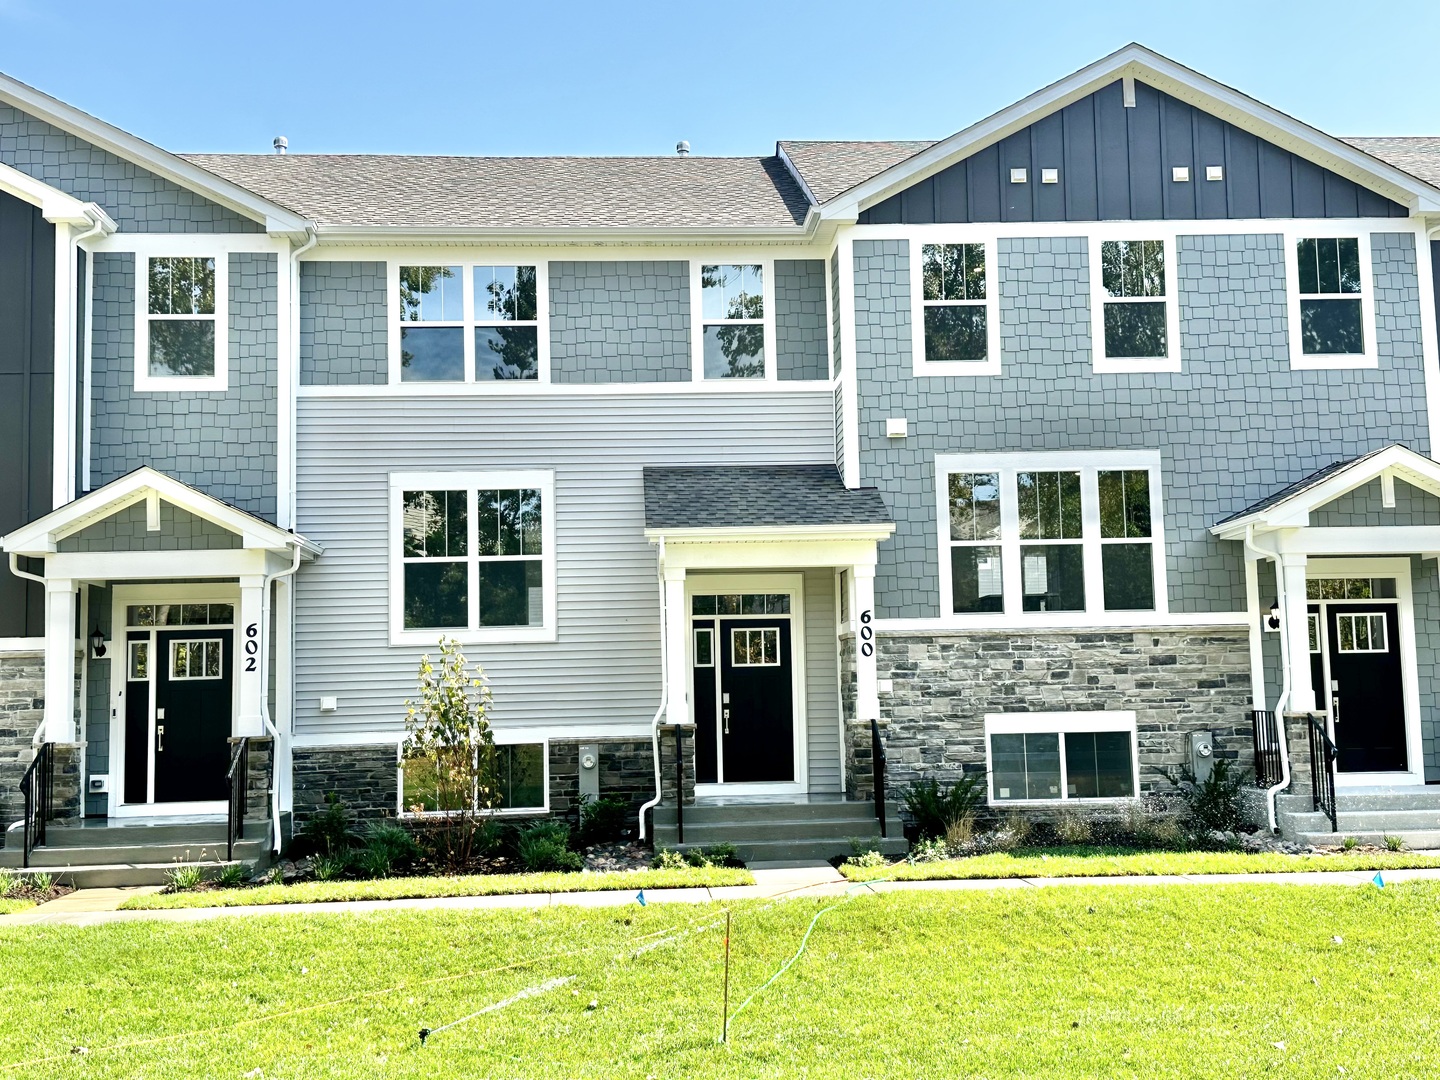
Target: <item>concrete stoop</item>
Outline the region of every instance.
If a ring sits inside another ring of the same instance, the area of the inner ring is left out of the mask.
[[[1398,837],[1407,848],[1416,850],[1440,848],[1440,786],[1407,786],[1338,792],[1336,802],[1338,829],[1332,830],[1328,816],[1314,809],[1310,794],[1281,794],[1276,799],[1277,822],[1284,837],[1292,842],[1319,847],[1340,846],[1347,837],[1361,844],[1384,846],[1388,837]]]
[[[684,807],[684,844],[680,843],[674,806],[658,806],[654,812],[654,841],[656,848],[700,848],[720,843],[733,843],[740,858],[748,863],[798,863],[823,861],[873,849],[887,855],[905,854],[909,847],[903,836],[898,804],[890,803],[887,808],[887,837],[881,838],[873,802],[836,800],[798,802],[721,800],[697,803]]]
[[[231,863],[243,865],[249,874],[263,868],[270,860],[269,825],[262,822],[247,822],[242,838],[234,845],[233,859],[226,860],[225,822],[172,823],[143,821],[109,821],[102,823],[86,822],[78,826],[49,826],[45,844],[32,850],[29,869],[21,869],[22,852],[13,833],[0,853],[0,867],[18,875],[48,874],[58,882],[80,889],[166,884],[177,869],[198,865],[211,877]]]

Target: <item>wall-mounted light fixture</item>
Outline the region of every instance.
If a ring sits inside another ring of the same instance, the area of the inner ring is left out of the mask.
[[[1267,621],[1267,625],[1270,630],[1278,630],[1280,627],[1280,607],[1277,599],[1272,604],[1269,611]]]
[[[105,636],[99,629],[97,624],[88,639],[91,649],[91,657],[97,659],[103,658],[106,654],[105,641]]]

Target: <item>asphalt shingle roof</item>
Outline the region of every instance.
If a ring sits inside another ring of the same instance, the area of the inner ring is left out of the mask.
[[[327,227],[500,228],[608,227],[619,228],[793,228],[802,224],[811,203],[779,157],[556,157],[534,158],[303,154],[186,154],[184,159]]]
[[[1385,446],[1360,456],[1331,463],[1314,472],[1279,489],[1270,495],[1245,508],[1222,519],[1217,524],[1221,525],[1259,513],[1311,488],[1332,476],[1389,449],[1393,445],[1405,445],[1396,443]]]
[[[834,465],[776,466],[645,467],[643,471],[646,528],[671,529],[870,525],[894,523],[879,491],[873,488],[847,489]]]
[[[933,145],[933,141],[790,141],[779,142],[779,147],[793,164],[817,201],[824,204],[850,188]]]
[[[1349,144],[1431,185],[1440,186],[1440,137],[1423,136],[1419,137],[1360,137],[1343,139]]]

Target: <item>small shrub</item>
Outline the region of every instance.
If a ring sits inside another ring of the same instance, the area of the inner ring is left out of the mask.
[[[281,866],[277,865],[270,868],[261,879],[266,883],[276,885],[284,885],[284,871]]]
[[[945,842],[953,853],[966,849],[973,843],[975,832],[975,821],[973,815],[966,815],[949,826],[944,835]]]
[[[1186,806],[1191,825],[1200,833],[1244,831],[1247,825],[1242,799],[1245,786],[1244,776],[1226,758],[1217,758],[1207,778],[1201,783],[1188,776],[1177,783],[1179,794]]]
[[[997,833],[995,846],[999,850],[1013,850],[1025,846],[1030,840],[1034,831],[1034,822],[1024,814],[1018,811],[1011,811],[1005,816]]]
[[[335,880],[343,876],[347,869],[347,860],[341,857],[319,856],[313,861],[312,870],[314,876],[317,881],[328,881]]]
[[[985,775],[972,773],[964,775],[947,789],[942,789],[938,781],[932,778],[915,781],[902,790],[902,797],[920,838],[944,837],[951,827],[967,817],[973,818],[985,803]]]
[[[171,891],[180,892],[193,890],[203,882],[205,877],[203,868],[196,864],[178,864],[171,870],[165,873]]]
[[[912,846],[909,857],[911,861],[918,863],[941,861],[948,859],[951,854],[949,846],[945,840],[938,837],[920,839]]]
[[[0,898],[6,898],[19,890],[20,884],[19,877],[6,868],[0,868]]]
[[[684,855],[677,851],[670,849],[662,848],[657,850],[652,861],[652,868],[666,870],[679,870],[684,869],[689,865]]]
[[[391,876],[396,868],[388,850],[382,846],[369,846],[351,852],[342,860],[347,869],[357,877],[365,879],[377,879]]]
[[[552,820],[539,820],[520,830],[515,841],[515,854],[523,869],[530,872],[576,870],[583,869],[583,858],[569,849],[570,828],[565,822]]]
[[[1384,845],[1390,852],[1399,852],[1405,849],[1406,843],[1402,837],[1394,835],[1386,835],[1384,838]]]
[[[493,817],[486,817],[477,824],[472,834],[471,851],[474,856],[482,858],[493,857],[499,853],[506,841],[505,827],[501,821]]]
[[[744,863],[739,859],[736,845],[727,841],[709,845],[704,848],[705,855],[717,866],[736,867],[743,867]]]
[[[1093,835],[1091,822],[1079,813],[1068,811],[1062,813],[1055,827],[1056,834],[1061,843],[1068,846],[1079,846],[1091,843]]]
[[[379,852],[390,867],[402,870],[407,869],[419,859],[422,850],[413,835],[404,827],[393,822],[372,822],[365,832],[365,850]]]
[[[618,841],[627,836],[631,807],[629,800],[621,796],[612,795],[594,799],[583,797],[580,807],[580,824],[578,842],[581,847]]]
[[[863,868],[879,868],[888,865],[886,858],[879,852],[872,849],[861,854],[854,855],[846,859],[845,865]]]
[[[1347,852],[1351,851],[1358,846],[1358,839],[1352,836],[1345,836],[1341,842],[1342,849]]]
[[[333,792],[326,795],[326,809],[305,822],[294,845],[300,849],[300,854],[312,854],[336,857],[359,845],[362,838],[352,823],[348,807]]]
[[[233,862],[223,865],[215,879],[216,883],[223,887],[235,887],[240,885],[246,877],[246,868],[243,863]]]
[[[49,893],[54,885],[53,876],[47,872],[34,872],[29,875],[28,884],[32,890],[41,893]]]

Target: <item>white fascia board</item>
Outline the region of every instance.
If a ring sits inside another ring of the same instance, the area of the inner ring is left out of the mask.
[[[252,220],[264,223],[268,232],[303,235],[308,224],[301,216],[242,187],[196,166],[173,154],[8,76],[0,74],[0,99],[29,115],[45,121],[190,190],[200,194]]]
[[[841,526],[741,527],[696,528],[679,529],[661,528],[645,528],[645,537],[654,544],[662,541],[666,544],[749,543],[760,544],[785,541],[843,542],[856,540],[874,542],[888,538],[895,530],[895,524]]]
[[[971,155],[1123,77],[1137,78],[1151,86],[1405,205],[1413,213],[1435,212],[1440,206],[1440,190],[1336,138],[1142,46],[1132,43],[874,176],[825,204],[822,216],[854,219],[859,212]]]
[[[811,242],[821,217],[812,206],[803,225],[787,227],[732,228],[560,226],[547,229],[530,227],[446,228],[411,226],[316,226],[317,234],[325,246],[357,245],[446,246],[525,245],[543,246],[720,245],[792,244]]]

